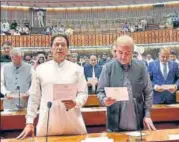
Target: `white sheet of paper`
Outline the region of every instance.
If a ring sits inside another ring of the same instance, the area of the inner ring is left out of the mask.
[[[138,131],[134,131],[136,132],[129,132],[125,133],[126,135],[139,137],[140,136],[140,132]],[[142,132],[142,136],[146,135],[146,134]]]
[[[1,115],[9,115],[13,113],[10,111],[3,111],[2,110]]]
[[[129,97],[127,87],[106,87],[104,88],[105,90],[106,96],[116,100],[117,101],[125,101],[129,100]]]
[[[101,137],[88,137],[84,140],[81,140],[81,142],[114,142],[114,140],[109,138],[105,136]]]
[[[19,98],[19,94],[17,93],[9,93],[11,94],[7,94],[7,96],[15,98]],[[24,95],[24,97],[27,96],[28,96],[28,95],[24,93],[20,93],[20,97],[21,99]]]
[[[77,86],[74,84],[54,84],[53,87],[53,99],[54,101],[58,101],[61,100],[59,101],[66,100],[74,100],[76,98],[77,90]]]
[[[171,105],[167,105],[165,106],[171,107],[175,107],[179,108],[179,104],[169,104]]]
[[[168,135],[170,141],[171,140],[179,140],[179,134],[170,134],[172,135]]]
[[[175,85],[171,84],[164,84],[166,85],[162,85],[160,86],[166,90],[169,90],[171,88],[175,88]]]
[[[88,77],[87,80],[88,78],[88,83],[91,83],[93,86],[93,84],[96,85],[98,81],[98,79],[96,78]]]

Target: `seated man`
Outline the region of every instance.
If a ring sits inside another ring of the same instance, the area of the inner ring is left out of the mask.
[[[95,86],[95,87],[90,83],[89,78],[96,78],[98,81],[102,68],[101,66],[97,64],[97,57],[95,55],[91,55],[90,58],[90,63],[85,65],[84,67],[84,71],[85,77],[88,82],[88,94],[96,93],[97,85],[96,83]]]
[[[169,61],[170,50],[165,48],[161,48],[159,54],[159,60],[154,61],[150,63],[148,69],[152,83],[153,83],[154,92],[153,93],[153,103],[156,104],[169,104],[174,103],[176,102],[176,98],[175,93],[177,89],[179,86],[179,71],[177,63],[172,61]]]
[[[10,54],[12,62],[5,64],[2,69],[1,76],[1,91],[2,93],[5,97],[3,102],[3,106],[5,110],[8,109],[12,109],[10,110],[17,108],[17,105],[22,106],[22,108],[23,108],[27,107],[28,95],[29,90],[31,86],[32,72],[32,66],[27,63],[23,62],[23,53],[20,49],[16,48],[15,48],[10,51]],[[20,103],[19,100],[19,90],[20,92]]]

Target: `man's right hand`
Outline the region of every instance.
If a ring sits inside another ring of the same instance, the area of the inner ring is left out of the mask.
[[[92,86],[92,84],[87,82],[88,87],[89,86]]]
[[[104,99],[104,102],[105,106],[109,106],[115,103],[116,101],[116,100],[109,97],[108,97]]]
[[[24,129],[21,134],[16,138],[19,139],[23,139],[30,135],[33,137],[34,137],[34,125],[32,124],[26,124],[25,128]]]
[[[9,96],[7,96],[5,97],[9,100],[13,99],[13,97]]]

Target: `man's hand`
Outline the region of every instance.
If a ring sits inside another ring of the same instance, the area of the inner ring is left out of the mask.
[[[87,81],[87,86],[92,86],[92,84],[88,82]]]
[[[9,100],[13,99],[15,97],[9,96],[7,94],[6,98]]]
[[[155,91],[160,92],[162,92],[166,90],[161,86],[157,85],[155,89]]]
[[[116,100],[109,97],[108,97],[104,99],[104,102],[105,106],[109,106],[115,103],[116,101]]]
[[[74,108],[76,106],[76,102],[72,100],[63,100],[62,102],[65,106],[67,110]]]
[[[32,124],[27,124],[22,132],[16,139],[23,139],[27,137],[28,135],[32,135],[33,138],[34,136],[34,125]]]
[[[155,126],[154,126],[152,121],[151,118],[145,117],[144,116],[143,123],[145,128],[147,128],[151,131],[152,130],[156,130]]]
[[[25,95],[26,96],[22,96],[23,100],[28,101],[29,96]]]
[[[177,88],[178,87],[174,85],[167,90],[171,93],[172,93],[176,92]]]

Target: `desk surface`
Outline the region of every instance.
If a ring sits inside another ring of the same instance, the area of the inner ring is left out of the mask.
[[[179,121],[179,104],[175,104],[177,105],[169,105],[171,106],[165,105],[155,105],[153,106],[151,115],[153,122],[168,122]],[[6,113],[2,112],[1,115],[1,130],[14,130],[23,129],[25,126],[25,120],[26,110],[22,110],[22,111]],[[106,123],[106,108],[104,107],[92,107],[90,108],[82,108],[81,110],[86,126],[94,126],[105,125]],[[37,119],[36,118],[35,125],[37,121]],[[17,123],[14,123],[15,122]]]
[[[88,137],[93,137],[108,136],[110,138],[114,139],[114,142],[125,141],[130,137],[124,133],[97,133],[95,134],[91,134],[75,136],[57,136],[49,137],[49,142],[56,142],[60,141],[65,142],[81,142],[79,141],[83,140]],[[174,134],[175,134],[179,135],[179,129],[167,129],[166,130],[148,131],[144,131],[144,132],[146,135],[142,137],[147,141],[165,141],[169,140],[169,135]],[[37,137],[33,138],[28,138],[24,140],[21,140],[20,142],[43,142],[45,141],[45,137]],[[12,139],[2,139],[2,142],[19,142],[19,141],[20,140]]]

